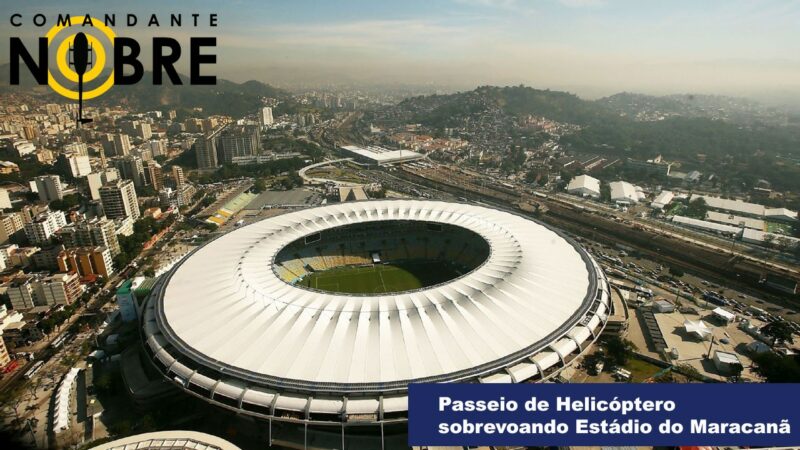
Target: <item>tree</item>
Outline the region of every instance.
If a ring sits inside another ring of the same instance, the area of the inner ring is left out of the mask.
[[[780,355],[770,352],[764,352],[753,356],[753,361],[756,365],[755,370],[758,374],[765,378],[767,382],[774,383],[793,383],[800,382],[800,365],[794,356],[786,356]]]
[[[775,240],[775,244],[777,249],[781,252],[786,252],[789,247],[790,247],[791,243],[791,242],[787,237],[783,236],[778,236]]]
[[[689,202],[685,214],[688,216],[693,217],[699,219],[705,219],[708,209],[705,199],[701,197],[697,197]]]
[[[669,270],[670,275],[680,278],[681,277],[685,274],[683,270],[679,268],[670,265]]]
[[[761,329],[761,333],[773,339],[773,346],[785,343],[793,343],[793,330],[787,322],[783,321],[777,321],[768,324]]]
[[[617,365],[624,365],[628,360],[636,347],[631,341],[621,338],[617,336],[613,336],[605,341],[605,348],[606,358],[611,362]]]
[[[80,194],[76,193],[74,194],[70,194],[65,196],[61,199],[53,200],[49,205],[50,209],[54,210],[65,211],[65,212],[77,206],[81,205],[83,198]]]
[[[257,194],[262,192],[266,190],[267,186],[265,180],[262,178],[258,178],[255,182],[252,188],[252,191]]]
[[[155,272],[153,268],[151,267],[149,267],[144,270],[144,276],[150,278],[154,278],[155,276]]]
[[[768,233],[764,235],[763,242],[764,246],[768,248],[772,248],[776,236],[773,234]]]

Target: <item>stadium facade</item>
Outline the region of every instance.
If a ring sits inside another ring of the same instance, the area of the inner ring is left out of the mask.
[[[599,336],[610,312],[609,288],[603,272],[589,254],[564,235],[521,215],[476,205],[416,200],[382,200],[338,204],[313,208],[273,217],[229,232],[198,248],[161,278],[142,309],[144,347],[155,367],[182,390],[236,413],[262,419],[307,426],[335,425],[343,431],[352,426],[404,424],[407,418],[407,384],[414,382],[537,382],[554,376]],[[410,258],[458,262],[462,270],[449,279],[416,289],[378,294],[349,294],[304,286],[299,281],[309,274],[347,265],[373,266]]]

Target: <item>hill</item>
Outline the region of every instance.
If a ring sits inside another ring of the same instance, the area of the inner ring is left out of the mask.
[[[261,104],[261,97],[269,97],[281,99],[288,103],[283,108],[291,107],[291,95],[287,92],[264,83],[252,80],[241,84],[223,79],[217,79],[217,85],[209,86],[193,86],[188,84],[188,77],[180,75],[183,85],[173,85],[166,80],[164,85],[156,86],[152,84],[153,73],[146,70],[141,81],[135,85],[115,86],[97,100],[97,103],[107,105],[128,105],[137,110],[150,110],[170,108],[183,109],[201,108],[209,114],[223,114],[237,117],[253,113]],[[43,87],[39,87],[27,71],[22,71],[20,86],[9,86],[9,64],[2,64],[0,68],[0,91],[33,93],[50,96],[55,100],[62,98]],[[36,88],[36,92],[31,92],[31,88]]]
[[[420,123],[433,129],[456,128],[472,133],[482,126],[507,122],[515,117],[529,114],[581,126],[579,131],[562,137],[561,143],[576,151],[646,158],[661,154],[669,158],[695,158],[697,154],[706,154],[713,160],[729,155],[737,155],[750,158],[763,152],[768,155],[796,155],[800,153],[800,132],[796,128],[755,121],[746,124],[733,122],[702,114],[673,114],[650,121],[638,120],[630,114],[623,114],[618,106],[638,102],[662,105],[676,110],[685,109],[678,98],[641,96],[637,94],[622,94],[594,101],[585,100],[565,92],[541,90],[523,86],[505,87],[484,86],[471,91],[445,95],[434,95],[410,98],[393,107],[395,111],[385,116],[397,118],[408,123]],[[715,112],[719,108],[707,107]]]

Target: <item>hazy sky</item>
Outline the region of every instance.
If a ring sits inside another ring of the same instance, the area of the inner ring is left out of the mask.
[[[219,13],[219,27],[209,32],[208,28],[172,30],[162,27],[158,34],[179,36],[216,34],[219,38],[217,75],[237,81],[254,79],[283,85],[302,82],[423,83],[469,87],[480,84],[526,84],[542,88],[567,89],[589,98],[624,90],[650,93],[699,92],[750,95],[800,95],[800,0],[679,0],[661,1],[637,0],[483,0],[328,1],[294,0],[290,1],[108,2],[104,10],[87,1],[42,2],[0,0],[1,11],[23,13],[27,21],[23,31],[8,26],[8,17],[3,17],[3,40],[13,34],[42,32],[29,25],[31,14],[43,11],[52,22],[58,12],[102,14],[108,12],[142,14],[180,12]],[[117,34],[138,37],[156,34],[144,27],[128,28],[117,26]],[[0,61],[8,60],[7,45],[1,45]]]

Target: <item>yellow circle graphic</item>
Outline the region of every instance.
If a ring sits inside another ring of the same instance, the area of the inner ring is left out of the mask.
[[[87,35],[89,41],[97,55],[95,64],[84,76],[84,81],[88,82],[96,78],[102,71],[105,64],[106,55],[105,50],[99,40],[93,36]],[[70,43],[74,40],[74,34],[62,42],[57,51],[57,63],[59,71],[69,81],[78,82],[78,75],[66,64],[66,52]],[[99,86],[83,93],[83,99],[88,100],[98,97],[110,89],[114,84],[114,72],[112,68],[107,79]],[[63,87],[48,70],[48,85],[57,93],[72,100],[78,100],[79,92]],[[92,25],[106,36],[112,46],[116,36],[112,29],[107,26],[101,20],[91,17]],[[49,46],[58,33],[67,28],[74,26],[69,24],[55,24],[46,35]],[[80,23],[84,23],[81,18]]]

